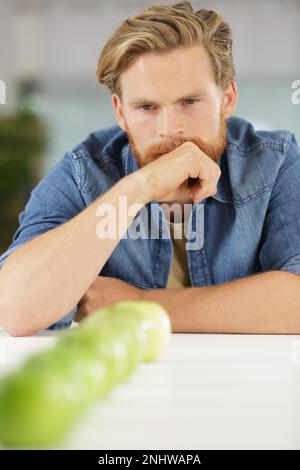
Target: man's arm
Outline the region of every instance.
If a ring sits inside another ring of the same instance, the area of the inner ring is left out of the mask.
[[[80,213],[66,222],[38,236],[19,247],[10,255],[0,271],[0,323],[8,333],[19,336],[33,334],[62,318],[75,306],[87,291],[122,238],[139,210],[152,200],[159,200],[178,188],[189,177],[199,179],[199,186],[188,188],[187,191],[194,201],[204,198],[216,193],[216,185],[220,175],[220,167],[206,155],[194,144],[186,142],[175,150],[122,179]],[[101,240],[96,236],[99,222],[97,207],[106,208],[107,204],[112,208],[115,216],[110,225],[116,228],[111,236]],[[121,195],[126,197],[128,212],[123,215],[120,200]],[[122,219],[120,229],[118,222]]]
[[[300,276],[295,274],[281,271],[270,271],[222,284],[205,287],[200,287],[173,289],[155,289],[144,292],[142,297],[146,300],[153,300],[161,303],[166,309],[170,315],[173,332],[190,333],[230,333],[261,334],[300,334]]]
[[[138,210],[137,202],[142,206],[148,202],[144,196],[143,181],[136,172],[122,179],[103,195],[98,198],[84,210],[66,223],[46,232],[21,246],[10,255],[0,271],[0,324],[8,333],[16,336],[31,335],[55,322],[64,316],[77,304],[83,293],[88,289],[130,225]],[[108,204],[115,209],[116,236],[102,240],[97,237],[97,225],[101,219],[96,213],[98,206],[103,204]],[[130,214],[123,214],[123,224],[119,231],[120,202],[119,197],[122,193],[127,197],[128,207],[136,203],[136,212],[132,210]]]

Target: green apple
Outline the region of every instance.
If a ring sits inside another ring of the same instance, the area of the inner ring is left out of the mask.
[[[141,357],[141,351],[144,343],[137,322],[130,318],[124,322],[124,318],[112,316],[110,311],[107,317],[105,312],[99,310],[82,322],[80,327],[71,335],[67,335],[59,341],[59,344],[67,346],[69,348],[81,348],[92,351],[95,358],[107,363],[109,371],[111,386],[126,379],[131,373],[140,361]]]
[[[96,311],[80,323],[79,328],[69,331],[60,337],[55,345],[48,351],[34,355],[17,371],[0,380],[0,440],[8,446],[46,446],[55,442],[63,437],[77,418],[89,405],[92,401],[103,397],[118,383],[125,380],[135,369],[139,361],[151,361],[157,358],[167,343],[171,330],[170,320],[166,312],[158,303],[142,301],[124,301]]]
[[[111,343],[113,350],[112,356],[115,358],[115,367],[116,371],[115,376],[115,383],[126,379],[141,360],[144,343],[144,336],[139,324],[132,318],[125,319],[121,317],[116,317],[111,315],[109,319],[110,320],[102,321],[93,327],[101,337],[108,337]],[[85,326],[86,332],[90,329],[92,325],[88,322]]]
[[[128,318],[128,316],[139,316],[141,327],[144,331],[146,336],[142,360],[146,362],[156,360],[161,353],[165,348],[169,340],[171,332],[171,324],[169,316],[164,308],[159,303],[150,301],[123,301],[114,305],[114,312],[122,315]]]
[[[37,446],[48,445],[62,438],[75,420],[84,410],[89,402],[89,391],[83,376],[70,370],[74,366],[68,365],[64,359],[64,365],[48,355],[40,356],[35,364],[34,361],[24,367],[17,372],[7,377],[0,382],[0,433],[1,441],[9,446]],[[79,367],[83,372],[84,366],[83,360]]]
[[[27,362],[24,366],[25,370],[40,372],[42,369],[47,371],[47,374],[59,375],[64,376],[66,380],[72,385],[72,399],[85,406],[85,404],[96,398],[101,398],[109,392],[111,387],[110,372],[107,362],[98,358],[89,348],[80,348],[79,343],[77,348],[72,348],[57,341],[55,347],[46,352],[34,355]]]

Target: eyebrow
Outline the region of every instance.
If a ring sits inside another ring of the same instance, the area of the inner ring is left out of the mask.
[[[175,104],[181,101],[183,101],[187,99],[191,99],[207,95],[207,92],[203,90],[196,90],[195,92],[191,93],[188,94],[178,98],[174,103]],[[160,104],[152,100],[147,98],[133,98],[133,99],[129,101],[129,105],[134,106],[145,104],[152,104],[156,105]]]

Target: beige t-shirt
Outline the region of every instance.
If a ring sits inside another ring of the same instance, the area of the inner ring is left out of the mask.
[[[190,282],[188,268],[186,248],[186,241],[184,233],[184,227],[187,223],[173,223],[167,220],[168,225],[173,244],[173,257],[172,261],[168,280],[166,288],[173,288],[190,287]]]

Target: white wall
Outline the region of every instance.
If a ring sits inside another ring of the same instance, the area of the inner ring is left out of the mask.
[[[115,123],[111,107],[109,92],[98,84],[96,78],[97,61],[101,48],[108,37],[123,20],[136,14],[144,8],[154,3],[166,3],[173,4],[177,1],[130,0],[0,0],[0,77],[7,85],[7,105],[0,105],[0,113],[10,111],[17,105],[18,85],[21,80],[34,78],[40,82],[45,102],[45,116],[49,124],[51,140],[45,166],[46,170],[61,157],[67,148],[83,139],[89,131]],[[300,141],[300,107],[291,103],[291,83],[300,77],[300,0],[209,0],[205,1],[193,0],[192,4],[195,9],[204,8],[219,10],[232,27],[234,40],[234,55],[239,91],[238,114],[266,128],[285,128],[295,132]]]
[[[51,81],[66,80],[72,77],[75,81],[93,79],[100,49],[109,35],[121,21],[153,3],[164,3],[155,1],[128,1],[64,0],[54,1],[38,0],[0,0],[0,79],[34,76]],[[237,75],[251,77],[298,76],[300,71],[300,0],[250,0],[198,1],[192,1],[194,8],[217,8],[231,24],[234,32],[234,50]]]

